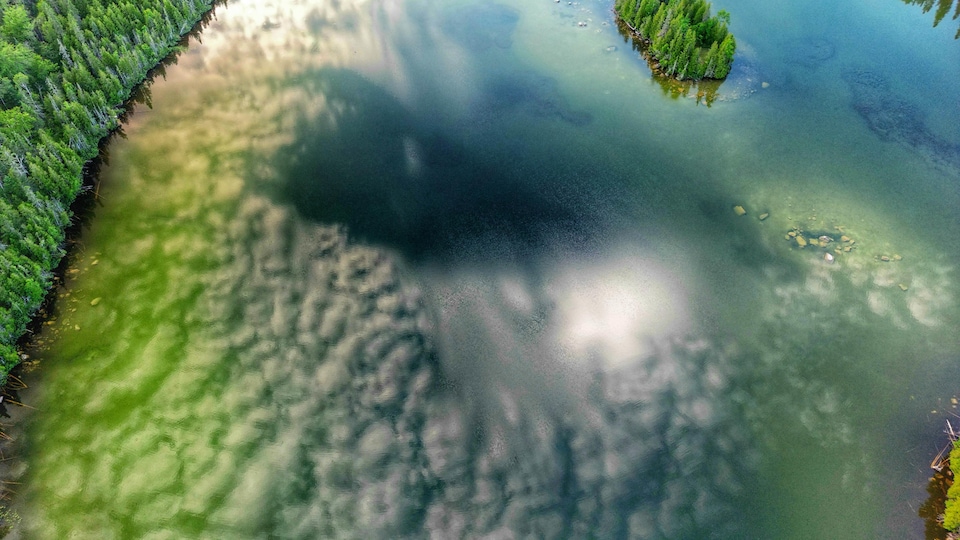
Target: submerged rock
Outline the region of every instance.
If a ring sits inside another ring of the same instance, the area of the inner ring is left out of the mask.
[[[793,62],[809,69],[815,69],[828,60],[834,57],[836,52],[836,46],[829,40],[822,37],[811,37],[807,36],[791,43],[788,48],[789,53],[788,56]]]
[[[748,43],[738,41],[736,58],[727,77],[718,88],[718,101],[731,101],[749,98],[759,90],[763,81],[769,74],[761,74],[760,67],[761,63],[757,59],[756,53]]]

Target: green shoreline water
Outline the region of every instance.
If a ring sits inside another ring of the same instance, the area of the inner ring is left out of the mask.
[[[955,225],[926,226],[923,216],[948,217],[949,193],[938,203],[941,176],[908,146],[877,143],[839,84],[825,110],[812,106],[784,75],[746,99],[703,108],[662,98],[658,88],[618,86],[619,77],[638,77],[636,59],[605,52],[616,32],[571,32],[564,7],[410,4],[396,12],[368,10],[357,3],[313,15],[308,2],[284,17],[252,1],[230,6],[155,88],[153,110],[137,112],[104,173],[103,206],[88,228],[55,323],[64,338],[50,344],[30,400],[45,411],[27,421],[23,447],[30,459],[22,503],[25,537],[421,536],[520,531],[557,537],[601,529],[613,536],[673,537],[697,533],[869,537],[861,521],[894,519],[897,532],[911,530],[910,513],[878,492],[911,502],[909,465],[930,460],[913,446],[938,430],[927,395],[948,396],[944,379],[956,366],[949,330],[954,324]],[[818,251],[794,248],[782,236],[796,225],[829,232],[840,225],[862,248],[831,266],[820,264]],[[719,173],[703,175],[698,161],[667,151],[702,130],[697,158],[723,165]],[[797,70],[813,82],[840,74],[830,59]],[[480,22],[484,31],[469,39],[443,32],[464,17]],[[909,183],[913,206],[872,186],[894,186]],[[809,143],[809,133],[834,141],[855,140],[854,150]],[[800,109],[786,128],[774,112],[785,101]],[[556,51],[542,50],[537,28],[553,28]],[[747,20],[764,11],[745,3],[735,11]],[[615,107],[627,98],[641,101],[632,111]],[[895,264],[876,260],[883,253],[903,255]],[[895,426],[916,426],[916,439]],[[568,75],[557,66],[584,65]]]
[[[5,381],[8,372],[22,360],[17,345],[51,287],[51,275],[63,255],[64,230],[71,224],[68,209],[78,195],[90,160],[95,159],[101,144],[117,127],[122,105],[155,65],[161,62],[185,36],[204,23],[212,7],[211,3],[184,2],[179,9],[169,2],[163,6],[163,15],[146,4],[122,21],[117,6],[82,6],[82,11],[68,1],[62,5],[41,2],[28,8],[18,3],[4,4],[4,33],[2,41],[5,59],[3,78],[5,96],[0,134],[5,148],[0,216],[3,221],[2,281],[3,305],[0,310],[0,381]],[[70,36],[62,36],[63,26],[74,30]],[[12,99],[9,92],[11,80],[17,87]],[[59,51],[54,51],[53,39],[59,44]]]
[[[4,351],[4,363],[0,372],[0,379],[4,388],[3,394],[7,401],[15,406],[22,405],[15,400],[23,382],[18,377],[16,381],[7,380],[13,370],[30,357],[24,350],[37,348],[39,342],[35,335],[40,333],[42,326],[48,319],[47,311],[55,304],[58,290],[66,278],[64,274],[69,266],[58,256],[55,267],[43,270],[52,276],[49,288],[25,325],[23,335],[14,336],[14,344],[3,343],[3,349],[12,348],[15,354],[9,355]],[[215,4],[210,4],[206,11],[198,14],[198,18],[190,24],[190,31],[179,37],[178,41],[161,47],[169,53],[159,59],[158,65],[140,74],[132,73],[123,73],[124,78],[139,81],[129,91],[119,108],[126,109],[136,103],[142,103],[142,94],[158,75],[180,52],[175,50],[177,43],[183,43],[191,36],[197,35],[202,28],[208,23]],[[102,154],[85,163],[81,170],[84,180],[88,180],[91,171],[95,171],[103,158]],[[60,228],[64,241],[68,245],[79,233],[79,225],[71,221],[72,226]],[[110,129],[98,142],[97,147],[102,151],[122,128],[121,124]],[[16,514],[5,515],[0,525],[2,531],[19,520]],[[5,484],[0,493],[0,500],[9,501],[13,491]],[[69,202],[71,216],[77,209],[78,199],[83,197],[84,193],[77,193],[75,198]],[[122,125],[123,114],[118,119]],[[68,179],[59,179],[66,184]],[[69,257],[70,253],[64,252],[65,257]],[[10,306],[16,311],[18,306]],[[8,451],[13,447],[8,445]]]

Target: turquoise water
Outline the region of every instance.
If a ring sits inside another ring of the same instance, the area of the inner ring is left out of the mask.
[[[219,8],[214,21],[152,88],[152,108],[140,107],[111,148],[92,212],[52,318],[31,355],[40,362],[21,398],[38,409],[23,420],[19,443],[19,538],[920,538],[926,478],[957,392],[960,141],[960,47],[950,26],[905,3],[727,2],[739,47],[734,73],[710,104],[666,93],[613,25],[610,2],[315,1],[278,4],[241,0]],[[831,236],[826,246],[798,246],[797,232],[807,240]]]

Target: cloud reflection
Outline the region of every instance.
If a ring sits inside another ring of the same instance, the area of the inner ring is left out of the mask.
[[[555,299],[560,319],[558,335],[563,343],[578,355],[584,355],[595,349],[607,367],[615,367],[645,356],[651,352],[657,340],[685,335],[691,330],[683,283],[678,281],[677,269],[666,268],[656,257],[627,256],[628,249],[624,246],[611,255],[612,260],[592,262],[586,268],[566,267],[547,285],[547,294]]]
[[[934,325],[949,307],[950,268],[921,265],[907,295],[876,265],[839,267],[765,250],[758,231],[692,212],[679,234],[662,227],[652,239],[601,242],[621,216],[563,185],[560,167],[483,167],[475,149],[420,121],[409,93],[410,63],[386,37],[450,46],[442,58],[469,72],[461,50],[427,9],[421,33],[406,2],[234,3],[182,64],[200,70],[155,88],[157,111],[139,116],[128,147],[114,156],[112,204],[90,239],[104,249],[94,277],[79,290],[63,323],[97,329],[88,342],[65,339],[61,377],[49,383],[23,527],[29,537],[278,538],[742,538],[756,535],[757,475],[771,465],[761,456],[803,437],[854,454],[850,485],[860,485],[857,427],[849,423],[851,400],[833,381],[861,370],[848,359],[871,313],[888,326],[913,321]],[[743,317],[763,336],[703,331],[705,314],[723,314],[746,282],[763,301]],[[534,77],[518,92],[551,111],[550,84]],[[508,44],[503,28],[493,34],[482,54],[495,54]],[[666,222],[670,196],[656,202]],[[509,10],[490,8],[511,28]],[[711,278],[720,298],[702,292]],[[388,82],[375,78],[387,64]]]

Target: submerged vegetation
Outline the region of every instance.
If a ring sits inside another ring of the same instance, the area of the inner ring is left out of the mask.
[[[19,360],[15,346],[52,283],[52,272],[63,255],[64,230],[70,223],[69,207],[81,189],[84,165],[97,156],[99,141],[117,127],[123,104],[150,69],[173,50],[181,39],[211,8],[213,0],[38,0],[0,0],[0,383]]]
[[[619,19],[647,45],[646,52],[663,74],[680,79],[724,79],[730,71],[736,47],[735,37],[728,31],[730,16],[728,12],[722,10],[715,16],[710,16],[710,4],[704,0],[615,0],[615,11]]]

